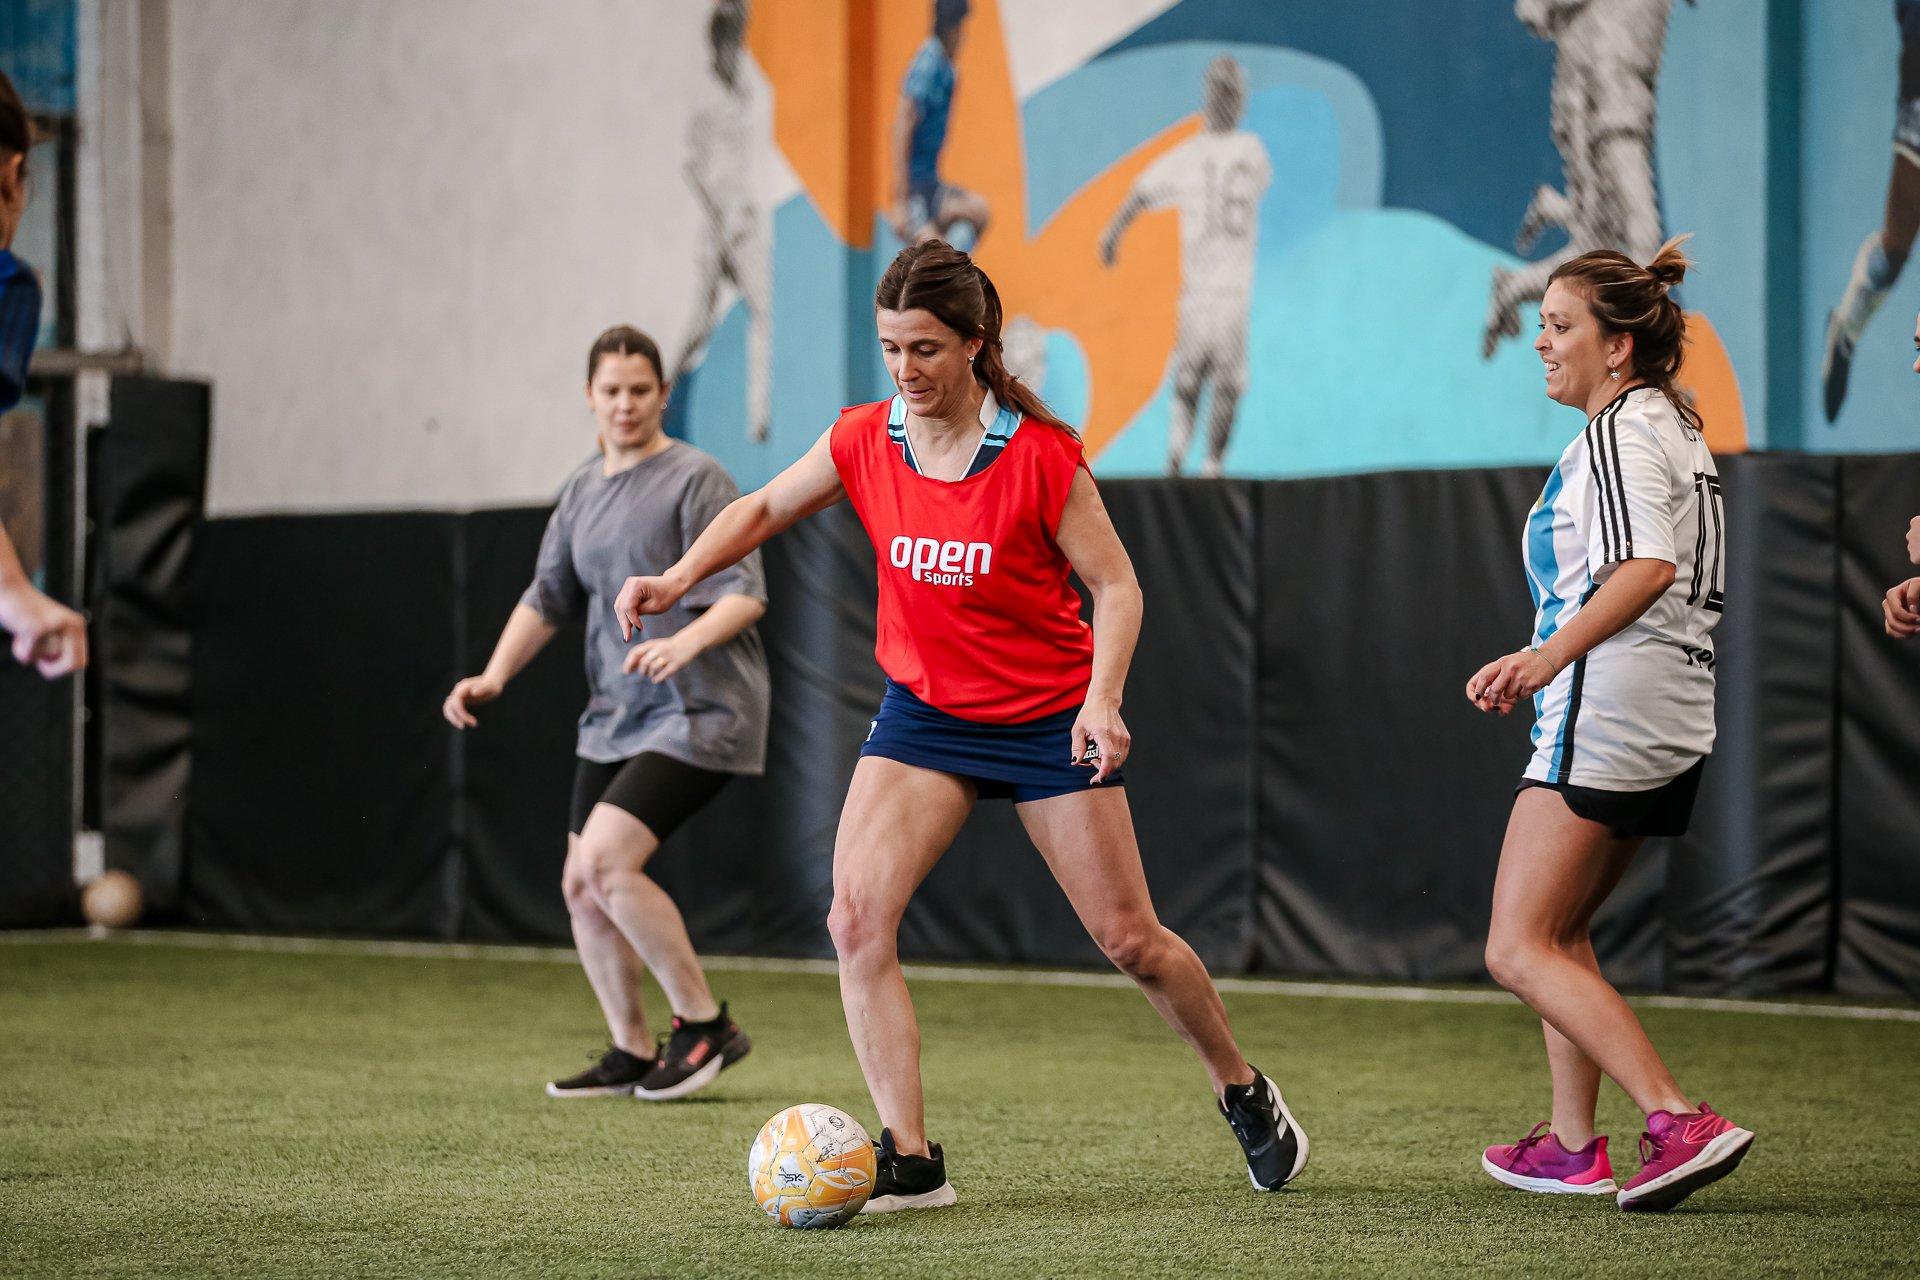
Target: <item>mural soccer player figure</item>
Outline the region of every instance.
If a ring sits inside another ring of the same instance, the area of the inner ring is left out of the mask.
[[[719,0],[709,23],[712,67],[718,90],[711,102],[695,114],[689,127],[686,175],[707,219],[709,232],[693,317],[671,380],[676,385],[700,360],[719,320],[722,285],[730,282],[747,308],[747,437],[756,444],[767,440],[771,430],[771,244],[767,215],[754,190],[751,166],[756,108],[751,99],[743,46],[747,17],[747,0]]]
[[[1867,324],[1900,275],[1920,225],[1920,0],[1895,0],[1901,40],[1898,103],[1893,139],[1893,160],[1882,226],[1869,233],[1859,250],[1841,300],[1829,315],[1822,369],[1823,406],[1827,423],[1833,424],[1844,401],[1853,352]]]
[[[1037,395],[1044,395],[1047,372],[1047,341],[1045,331],[1027,314],[1019,314],[1008,321],[1003,332],[1003,362],[1009,373],[1027,386]]]
[[[1535,192],[1515,241],[1517,251],[1527,253],[1548,228],[1565,230],[1569,242],[1555,253],[1514,270],[1496,266],[1482,342],[1482,357],[1490,359],[1501,340],[1520,334],[1519,305],[1541,301],[1553,270],[1564,261],[1588,251],[1613,248],[1640,262],[1650,261],[1664,241],[1653,164],[1658,78],[1673,0],[1517,0],[1516,15],[1533,33],[1557,45],[1551,94],[1551,130],[1565,173],[1565,192],[1544,185]]]
[[[932,33],[916,54],[904,81],[892,136],[893,187],[889,221],[896,236],[908,245],[939,238],[969,253],[986,229],[991,209],[982,195],[941,181],[937,169],[945,139],[956,80],[955,65],[969,8],[968,0],[934,0]]]
[[[1221,55],[1210,63],[1204,76],[1204,130],[1155,160],[1136,182],[1102,236],[1101,259],[1110,266],[1127,227],[1142,211],[1170,206],[1178,209],[1181,241],[1181,282],[1173,356],[1174,400],[1169,431],[1168,474],[1181,475],[1202,393],[1211,387],[1207,457],[1201,475],[1220,477],[1237,407],[1248,376],[1247,334],[1256,262],[1259,205],[1272,179],[1271,161],[1258,135],[1238,128],[1246,103],[1245,73],[1236,58]]]

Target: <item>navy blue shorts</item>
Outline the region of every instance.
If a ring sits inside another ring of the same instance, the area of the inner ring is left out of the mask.
[[[878,756],[972,780],[981,799],[1007,798],[1019,804],[1088,789],[1095,766],[1071,763],[1072,731],[1078,708],[1015,724],[989,724],[960,719],[927,704],[891,679],[860,755]],[[1124,782],[1121,771],[1115,771],[1100,786],[1121,786]]]

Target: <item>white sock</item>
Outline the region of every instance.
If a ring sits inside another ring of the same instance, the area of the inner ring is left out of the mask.
[[[1865,238],[1856,257],[1845,292],[1835,311],[1835,319],[1849,346],[1856,343],[1873,315],[1887,295],[1897,277],[1885,253],[1880,232],[1876,230]]]

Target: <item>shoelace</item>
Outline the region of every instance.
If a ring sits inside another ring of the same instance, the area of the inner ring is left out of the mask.
[[[656,1059],[663,1061],[683,1058],[691,1052],[694,1045],[702,1038],[704,1033],[691,1029],[676,1018],[671,1036],[660,1036],[656,1045]]]
[[[1258,1107],[1261,1115],[1270,1120],[1272,1115],[1265,1105],[1264,1090],[1259,1088],[1256,1081],[1256,1091],[1248,1094],[1241,1106],[1231,1106],[1226,1108],[1226,1117],[1231,1128],[1243,1145],[1251,1144],[1255,1136],[1251,1131],[1251,1125],[1239,1113],[1242,1107],[1251,1110]]]
[[[1644,1131],[1639,1140],[1639,1152],[1643,1168],[1658,1161],[1662,1155],[1664,1143],[1649,1131]]]
[[[1551,1137],[1551,1121],[1545,1121],[1538,1124],[1525,1136],[1513,1145],[1505,1166],[1511,1171],[1523,1156],[1533,1148]]]

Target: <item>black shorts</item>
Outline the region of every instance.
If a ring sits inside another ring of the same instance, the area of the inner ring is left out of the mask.
[[[733,775],[697,767],[659,753],[646,752],[622,762],[601,763],[578,758],[570,809],[570,832],[580,834],[594,805],[603,802],[625,811],[647,826],[657,839],[664,842],[672,832],[716,794]]]
[[[1613,791],[1523,778],[1515,793],[1535,786],[1559,791],[1575,816],[1610,826],[1614,839],[1683,835],[1688,830],[1706,760],[1705,756],[1687,771],[1659,787],[1641,791]]]

